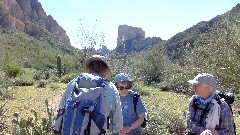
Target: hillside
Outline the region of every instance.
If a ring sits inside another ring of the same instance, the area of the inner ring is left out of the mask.
[[[180,46],[184,47],[189,48],[197,47],[206,45],[211,44],[211,41],[217,39],[215,38],[222,39],[226,39],[226,37],[238,38],[239,33],[240,35],[240,30],[238,29],[240,26],[239,19],[240,21],[240,4],[238,4],[229,11],[221,15],[217,15],[217,16],[208,21],[203,21],[189,28],[182,32],[177,33],[177,34],[168,40],[165,44],[167,52],[171,58],[179,58],[179,50]]]
[[[22,66],[23,67],[27,67],[42,68],[48,65],[48,66],[52,67],[55,62],[58,55],[63,56],[69,55],[73,56],[74,52],[75,54],[77,49],[76,49],[70,45],[62,42],[58,40],[52,35],[40,38],[36,38],[28,35],[22,32],[11,29],[0,28],[0,52],[1,56],[0,61],[0,68],[7,61],[12,61],[12,62]]]
[[[25,68],[31,68],[42,69],[46,67],[51,68],[56,67],[56,58],[59,54],[63,59],[75,59],[72,62],[78,61],[77,55],[77,50],[75,47],[71,46],[69,38],[66,34],[65,30],[54,20],[52,16],[47,16],[42,7],[40,3],[36,0],[7,0],[9,1],[3,0],[5,1],[0,1],[0,52],[1,56],[0,61],[0,66],[1,68],[6,62],[10,62]],[[65,60],[63,64],[67,64],[69,62]]]

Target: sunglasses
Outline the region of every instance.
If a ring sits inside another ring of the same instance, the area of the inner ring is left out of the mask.
[[[117,86],[118,91],[119,90],[130,89],[131,87],[131,85],[127,85],[126,87],[121,86]]]

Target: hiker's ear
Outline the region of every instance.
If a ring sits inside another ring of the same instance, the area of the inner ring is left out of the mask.
[[[85,71],[88,73],[90,73],[90,68],[88,67],[87,66]]]
[[[103,77],[105,78],[107,75],[108,70],[109,69],[105,68],[104,69],[102,72]]]

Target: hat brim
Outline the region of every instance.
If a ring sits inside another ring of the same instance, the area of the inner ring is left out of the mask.
[[[189,80],[188,82],[193,85],[199,84],[199,82],[195,80]]]
[[[120,80],[114,83],[116,84],[120,82],[124,82],[133,83],[135,81],[129,80]]]
[[[111,70],[106,61],[104,60],[102,59],[104,58],[98,57],[92,57],[88,59],[84,62],[83,67],[83,71],[85,72],[89,71],[87,70],[90,63],[94,61],[100,61],[106,64],[107,68],[106,70],[106,74],[105,78],[108,79],[111,77]]]

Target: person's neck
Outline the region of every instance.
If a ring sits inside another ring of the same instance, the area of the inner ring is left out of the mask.
[[[209,98],[210,95],[206,95],[208,94],[200,96],[205,100]]]
[[[209,98],[210,96],[211,98],[212,93],[211,93],[205,92],[207,93],[202,93],[201,96],[201,98],[205,100]]]

